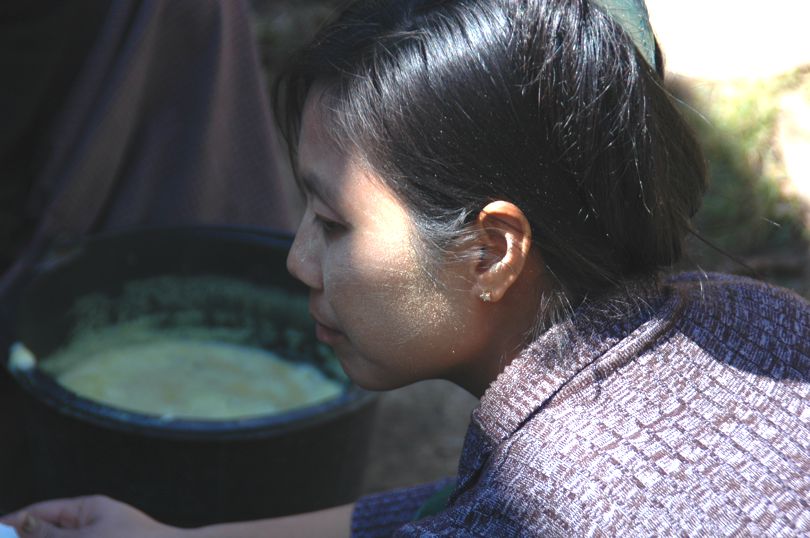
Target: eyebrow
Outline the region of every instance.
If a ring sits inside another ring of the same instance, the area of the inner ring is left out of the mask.
[[[322,202],[331,207],[328,201],[335,199],[335,192],[329,185],[315,174],[311,172],[300,172],[296,175],[296,182],[300,190],[305,193],[315,194]]]
[[[318,176],[310,172],[302,172],[300,170],[296,177],[298,187],[305,193],[313,193],[320,196],[324,194],[323,190],[321,187],[321,182],[318,177]]]

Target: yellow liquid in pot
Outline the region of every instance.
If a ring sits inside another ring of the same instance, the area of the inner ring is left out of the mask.
[[[327,377],[314,366],[289,362],[266,350],[230,343],[165,336],[147,341],[135,341],[115,346],[89,346],[85,351],[68,348],[44,361],[41,366],[67,388],[84,397],[127,410],[170,418],[182,418],[220,420],[272,414],[324,401],[338,396],[343,389],[343,384]]]

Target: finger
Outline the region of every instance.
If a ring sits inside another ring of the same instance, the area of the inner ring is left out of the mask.
[[[21,515],[22,516],[24,515],[24,511],[19,511],[7,514],[0,517],[0,523],[11,527],[18,528],[22,523]]]
[[[38,518],[29,513],[23,515],[21,527],[18,527],[20,538],[68,538],[73,535],[75,531],[65,529],[61,529],[52,524]]]
[[[34,504],[6,516],[0,520],[19,529],[22,527],[26,516],[30,515],[35,518],[63,528],[79,528],[82,524],[82,518],[85,513],[85,508],[88,498],[84,497],[69,499],[62,499],[46,501]]]

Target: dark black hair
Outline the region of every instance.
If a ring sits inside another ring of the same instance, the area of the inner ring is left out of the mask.
[[[652,275],[676,262],[682,254],[683,242],[706,187],[705,166],[699,146],[662,85],[661,55],[656,45],[657,69],[648,64],[619,25],[590,0],[371,0],[355,2],[319,34],[276,80],[274,95],[275,113],[294,154],[304,103],[314,86],[322,87],[333,139],[347,150],[358,152],[407,205],[428,244],[447,249],[486,203],[502,198],[521,207],[532,226],[533,236],[547,267],[570,298],[577,299],[636,277]]]

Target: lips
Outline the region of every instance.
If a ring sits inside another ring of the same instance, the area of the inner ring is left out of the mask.
[[[316,329],[315,331],[317,339],[328,345],[333,346],[337,344],[339,340],[343,337],[343,333],[330,328],[316,321]]]
[[[317,339],[326,344],[332,346],[336,344],[340,339],[344,337],[343,333],[332,327],[322,322],[320,317],[316,312],[314,308],[310,307],[310,313],[315,320],[316,323],[316,327],[315,331]]]

